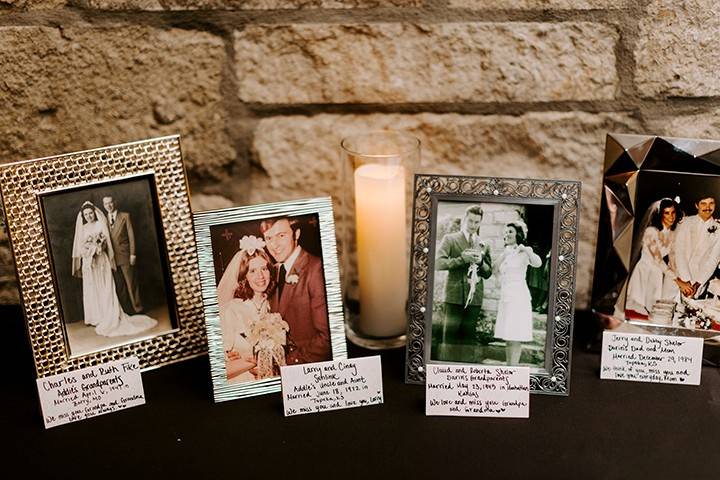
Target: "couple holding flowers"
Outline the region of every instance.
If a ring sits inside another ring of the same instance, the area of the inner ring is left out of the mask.
[[[260,221],[260,236],[243,236],[239,243],[239,249],[224,272],[217,289],[221,328],[224,347],[228,383],[239,383],[278,376],[279,366],[331,360],[331,353],[324,277],[321,260],[299,246],[301,227],[299,222],[286,216]]]

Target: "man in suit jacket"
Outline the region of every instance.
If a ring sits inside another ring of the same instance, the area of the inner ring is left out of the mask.
[[[716,206],[714,196],[705,196],[696,203],[697,215],[685,217],[678,225],[674,245],[674,261],[677,272],[677,282],[684,295],[698,298],[704,294],[708,283],[720,262],[720,224],[713,216]]]
[[[493,272],[488,245],[479,241],[479,227],[483,217],[483,210],[478,204],[467,208],[461,221],[461,231],[444,235],[436,255],[435,270],[448,270],[445,294],[445,304],[446,314],[443,343],[452,344],[475,344],[477,322],[482,311],[483,295],[483,279],[489,278]],[[476,265],[478,281],[471,299],[470,267]],[[443,358],[439,360],[451,360]]]
[[[278,312],[289,325],[289,350],[286,363],[293,364],[332,360],[324,276],[321,260],[303,249],[298,243],[301,232],[299,223],[286,217],[281,217],[261,221],[261,228],[268,250],[277,263],[277,287],[270,299],[270,305],[273,312]]]
[[[116,286],[119,298],[123,298],[125,293],[134,312],[127,313],[137,313],[143,310],[138,284],[135,272],[136,255],[134,231],[129,213],[118,211],[112,196],[103,197],[103,206],[107,212],[111,239],[116,267],[121,273],[125,288],[120,283],[120,279],[116,279]]]

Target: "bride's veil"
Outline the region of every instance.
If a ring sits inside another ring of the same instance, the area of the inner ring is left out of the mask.
[[[238,286],[238,276],[243,250],[239,250],[233,257],[224,272],[218,284],[217,290],[218,306],[220,310],[223,307],[234,298],[235,292]]]
[[[217,288],[218,296],[218,308],[221,308],[235,297],[235,290],[237,290],[238,284],[237,276],[240,271],[240,261],[245,250],[238,250],[223,273]]]
[[[82,253],[83,245],[85,240],[84,235],[84,226],[82,213],[88,206],[94,210],[97,220],[101,225],[101,230],[106,239],[107,250],[109,259],[113,269],[115,268],[114,253],[108,227],[108,222],[103,212],[90,201],[86,201],[82,205],[76,218],[72,252],[72,274],[75,275],[82,270]]]
[[[636,229],[634,233],[630,259],[630,271],[634,270],[634,266],[639,259],[642,248],[642,240],[646,230],[653,220],[654,216],[658,214],[658,211],[662,198],[652,203],[646,211]]]

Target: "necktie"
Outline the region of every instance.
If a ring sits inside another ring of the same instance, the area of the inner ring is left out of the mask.
[[[281,298],[284,286],[286,279],[286,270],[284,264],[281,264],[279,272],[278,287],[278,298]]]
[[[115,214],[113,214],[115,213],[111,214],[110,223],[111,226],[114,225],[115,221]]]

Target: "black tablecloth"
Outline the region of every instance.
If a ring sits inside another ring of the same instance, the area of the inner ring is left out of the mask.
[[[531,396],[531,419],[495,419],[428,417],[424,416],[424,387],[404,384],[404,350],[383,352],[384,405],[284,418],[280,393],[218,404],[212,402],[208,360],[203,357],[143,373],[146,405],[45,431],[40,416],[31,357],[20,308],[2,307],[2,363],[5,367],[0,431],[3,435],[2,464],[34,478],[170,478],[371,478],[375,477],[460,479],[465,477],[520,478],[720,478],[720,370],[704,366],[701,387],[661,385],[599,380],[599,354],[588,347],[588,331],[576,338],[569,397]],[[373,352],[350,347],[350,357],[369,355]]]

